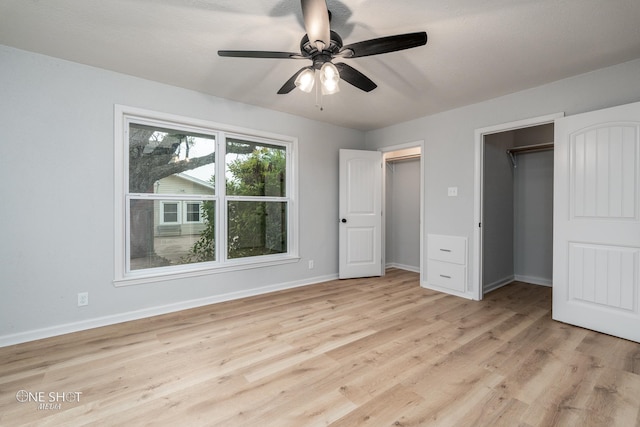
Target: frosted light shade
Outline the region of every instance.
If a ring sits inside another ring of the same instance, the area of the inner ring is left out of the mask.
[[[339,90],[339,85],[338,85],[340,78],[338,70],[335,65],[330,62],[325,62],[322,66],[320,70],[320,79],[322,91],[323,95],[327,95],[337,93]]]
[[[307,68],[298,75],[295,81],[295,85],[301,90],[308,93],[312,90],[315,80],[315,73],[311,68]]]

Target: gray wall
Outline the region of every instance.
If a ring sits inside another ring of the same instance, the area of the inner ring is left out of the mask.
[[[468,297],[474,297],[478,291],[473,286],[475,279],[480,277],[474,262],[477,256],[474,232],[477,226],[474,219],[475,145],[475,130],[491,126],[562,112],[569,115],[640,101],[640,59],[569,78],[535,88],[388,127],[366,133],[366,146],[370,149],[419,140],[425,140],[424,160],[425,164],[424,195],[425,199],[424,229],[426,245],[426,234],[432,233],[467,237],[469,244],[469,259],[467,283]],[[458,186],[458,197],[447,197],[447,189],[451,186]]]
[[[413,271],[419,271],[420,265],[420,194],[419,190],[420,178],[420,159],[394,161],[386,165],[386,180],[385,257],[387,266],[395,266]]]
[[[0,46],[0,139],[2,146],[0,157],[0,180],[3,184],[0,256],[0,345],[116,322],[259,292],[320,281],[337,277],[338,196],[338,149],[343,148],[363,148],[365,135],[361,132],[204,95],[199,93],[40,55]],[[298,141],[300,240],[300,262],[290,264],[116,288],[113,284],[114,273],[114,103],[297,137]],[[77,292],[89,292],[89,306],[77,308]],[[308,259],[314,259],[315,269],[308,269]]]

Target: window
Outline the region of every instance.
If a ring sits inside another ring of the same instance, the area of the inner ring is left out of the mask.
[[[185,202],[185,223],[199,223],[203,222],[202,219],[201,210],[202,202]]]
[[[286,147],[229,138],[226,142],[225,174],[227,202],[226,206],[227,220],[227,254],[229,259],[282,253],[287,253],[287,226],[288,206],[286,190]]]
[[[160,217],[161,217],[160,224],[178,224],[180,220],[178,216],[179,211],[178,208],[178,202],[170,202],[162,201],[160,207],[161,205],[161,210]]]
[[[275,135],[266,135],[247,130],[120,106],[116,106],[116,175],[120,190],[116,203],[116,223],[118,240],[116,250],[116,284],[129,284],[168,278],[295,261],[297,256],[295,192],[293,174],[295,139]]]

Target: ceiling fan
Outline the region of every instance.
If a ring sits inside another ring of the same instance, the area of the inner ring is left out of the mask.
[[[346,45],[338,34],[330,29],[331,12],[327,9],[326,0],[301,0],[302,11],[306,33],[300,43],[300,53],[270,51],[218,50],[218,56],[229,57],[290,59],[307,59],[312,61],[312,65],[304,67],[294,74],[279,90],[277,94],[287,94],[297,87],[303,91],[310,92],[313,87],[318,73],[323,95],[338,92],[338,81],[341,79],[366,92],[370,92],[377,87],[375,83],[359,71],[344,62],[332,63],[333,58],[356,58],[393,52],[421,46],[427,43],[427,32],[418,32],[377,38]]]

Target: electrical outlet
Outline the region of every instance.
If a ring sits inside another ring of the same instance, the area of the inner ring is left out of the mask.
[[[78,293],[77,297],[78,299],[77,304],[79,307],[82,306],[86,306],[89,304],[88,293],[89,292],[80,292],[82,293]]]
[[[458,194],[458,187],[448,187],[448,196],[451,197],[456,197]]]
[[[308,263],[308,267],[309,269],[313,269],[314,267],[314,260],[309,260]]]

